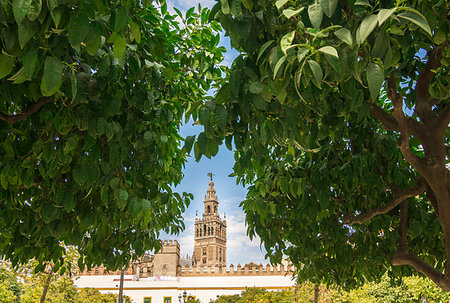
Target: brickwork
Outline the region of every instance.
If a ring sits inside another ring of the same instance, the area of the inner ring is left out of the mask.
[[[195,217],[194,252],[193,260],[195,265],[206,266],[226,266],[226,220],[221,218],[218,212],[219,203],[211,176],[211,179],[204,201],[204,212],[201,219]]]

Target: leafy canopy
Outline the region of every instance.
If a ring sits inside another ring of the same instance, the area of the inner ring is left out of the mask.
[[[248,187],[247,199],[241,204],[246,214],[249,235],[260,237],[272,261],[280,261],[284,253],[298,268],[297,277],[302,281],[336,283],[345,287],[355,287],[367,280],[377,280],[388,270],[390,275],[409,274],[415,270],[427,276],[443,289],[450,290],[450,175],[448,167],[448,125],[450,121],[449,91],[448,4],[444,1],[418,0],[414,1],[294,0],[220,0],[211,11],[211,18],[220,22],[231,40],[231,45],[241,52],[234,62],[226,80],[221,83],[213,104],[199,109],[199,121],[205,128],[193,146],[197,158],[211,154],[224,139],[229,149],[236,148],[234,174],[239,182]]]
[[[104,264],[110,269],[117,269],[145,251],[159,248],[159,230],[175,234],[184,228],[181,214],[192,198],[190,194],[173,192],[171,187],[181,180],[186,153],[180,146],[182,139],[178,133],[183,115],[203,101],[211,83],[221,72],[215,65],[222,60],[223,48],[217,47],[220,27],[216,22],[207,25],[209,10],[199,8],[198,13],[191,9],[182,18],[183,26],[168,11],[164,1],[75,1],[55,0],[5,1],[1,0],[0,12],[0,252],[14,264],[25,263],[33,257],[41,263],[35,270],[43,270],[46,262],[52,261],[56,272],[63,263],[64,245],[76,245],[81,256],[78,262],[80,267]]]

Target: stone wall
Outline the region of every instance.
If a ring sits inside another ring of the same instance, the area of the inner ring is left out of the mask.
[[[174,241],[170,240],[170,241],[165,240],[160,251],[154,256],[153,269],[153,276],[176,276],[177,272],[177,267],[180,263],[180,247],[179,243],[175,240]]]
[[[292,275],[292,273],[296,268],[290,264],[286,265],[280,265],[272,266],[268,264],[264,266],[260,263],[259,265],[252,263],[241,266],[239,263],[235,268],[232,263],[229,268],[225,267],[199,266],[195,267],[187,266],[184,267],[178,266],[177,275],[182,277],[209,276],[266,276],[279,275],[283,276],[288,275]]]

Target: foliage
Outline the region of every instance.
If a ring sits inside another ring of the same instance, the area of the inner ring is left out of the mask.
[[[240,295],[222,296],[212,302],[219,303],[239,303],[252,302],[259,303],[272,302],[289,303],[295,301],[295,292],[291,290],[275,291],[269,291],[269,292],[262,288],[246,288]]]
[[[17,298],[13,291],[9,289],[7,285],[2,282],[0,282],[0,303],[15,303],[17,299]]]
[[[14,274],[9,271],[5,268],[0,268],[0,283],[1,287],[0,294],[0,298],[3,298],[4,302],[8,302],[8,300],[12,300],[12,302],[15,302],[16,298],[19,298],[21,294],[22,290],[22,286],[21,285],[17,280]]]
[[[319,302],[324,303],[365,303],[388,302],[396,303],[401,302],[415,302],[419,303],[424,301],[429,302],[446,302],[450,299],[450,295],[428,280],[417,276],[406,277],[404,282],[397,283],[393,283],[387,275],[384,275],[380,283],[369,282],[358,288],[347,291],[332,285],[329,286],[321,285],[319,293]],[[278,302],[302,302],[300,303],[314,302],[314,283],[307,282],[299,285],[292,289],[280,291],[268,291],[258,288],[248,288],[239,295],[227,296],[221,296],[213,303],[238,303],[257,302],[261,303]]]
[[[31,272],[26,268],[22,268],[24,271],[19,275],[20,273],[1,268],[0,271],[0,303],[13,303],[17,302],[26,303],[31,303],[40,302],[43,291],[48,275],[47,273],[38,273],[30,275],[25,275],[22,273],[26,271]],[[58,303],[62,302],[85,303],[116,303],[119,295],[110,293],[104,294],[95,289],[86,288],[79,291],[78,292],[72,279],[66,276],[59,276],[53,273],[46,298],[46,302],[53,302]],[[130,298],[125,296],[126,302],[130,302]],[[19,276],[22,282],[19,282]]]
[[[206,24],[210,10],[200,8],[198,13],[191,8],[182,18],[185,25],[181,26],[174,15],[168,14],[166,2],[140,1],[88,1],[54,0],[0,1],[0,187],[0,253],[16,265],[34,258],[38,261],[37,271],[43,271],[46,263],[51,261],[56,272],[63,263],[64,248],[60,244],[76,246],[80,254],[79,267],[104,264],[111,269],[117,269],[145,251],[160,248],[159,230],[175,234],[184,228],[181,214],[192,198],[189,194],[172,192],[172,187],[181,180],[186,154],[180,147],[181,140],[178,131],[184,113],[191,111],[203,101],[211,82],[222,72],[215,65],[222,60],[223,48],[217,47],[219,35],[212,27],[221,30],[217,23]]]
[[[193,148],[197,158],[210,155],[224,139],[228,149],[236,148],[234,174],[239,182],[248,188],[247,198],[241,204],[245,212],[250,238],[259,235],[272,262],[279,262],[284,254],[297,266],[299,281],[334,283],[349,288],[361,285],[366,279],[377,280],[388,270],[391,276],[411,274],[416,269],[444,289],[450,290],[450,231],[450,174],[446,164],[450,145],[448,140],[450,116],[449,94],[448,1],[429,0],[401,1],[306,0],[220,0],[211,11],[211,18],[219,21],[231,40],[231,45],[241,52],[215,96],[215,102],[199,109],[199,122],[206,128],[197,138]]]

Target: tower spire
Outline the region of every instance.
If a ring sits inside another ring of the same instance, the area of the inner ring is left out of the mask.
[[[226,265],[226,221],[220,218],[218,211],[219,202],[216,193],[213,180],[213,173],[210,172],[206,174],[210,179],[204,201],[204,212],[201,219],[195,219],[194,263],[199,265],[216,266],[221,266]]]

